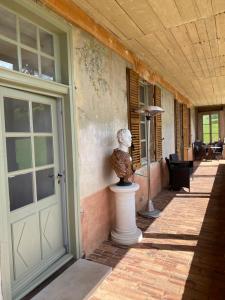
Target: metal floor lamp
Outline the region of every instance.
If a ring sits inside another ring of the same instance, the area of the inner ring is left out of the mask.
[[[154,208],[153,201],[152,203],[151,197],[150,174],[151,176],[150,165],[150,151],[151,147],[150,142],[151,119],[155,116],[164,112],[164,111],[161,107],[155,106],[145,106],[136,111],[140,114],[146,115],[145,116],[145,118],[147,126],[147,141],[146,139],[147,145],[147,170],[148,190],[148,210],[139,212],[140,215],[147,218],[156,218],[160,216],[160,211]]]

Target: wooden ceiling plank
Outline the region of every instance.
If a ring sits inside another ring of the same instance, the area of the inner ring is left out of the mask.
[[[225,12],[225,1],[223,0],[212,0],[212,6],[213,12],[214,14],[218,14],[224,12]]]
[[[123,34],[120,30],[120,28],[116,27],[113,23],[108,20],[106,16],[101,13],[102,12],[98,10],[90,5],[87,1],[81,0],[76,0],[76,2],[79,6],[79,7],[85,11],[87,11],[91,18],[92,17],[93,19],[97,19],[99,24],[107,28],[120,39],[123,40],[127,39],[128,37]]]
[[[189,35],[190,39],[193,44],[201,42],[200,41],[198,31],[197,32],[196,22],[193,22],[185,24],[187,31]]]
[[[86,0],[92,7],[99,11],[104,15],[107,16],[108,20],[114,24],[118,28],[120,28],[120,30],[128,39],[135,38],[135,37],[143,35],[143,33],[138,27],[117,3],[116,1],[112,0],[100,0],[96,1],[94,0]]]
[[[215,16],[216,24],[216,31],[217,37],[219,40],[225,38],[225,29],[224,31],[225,25],[225,13],[220,13],[222,14],[219,14]]]
[[[183,21],[183,23],[190,22],[196,20],[198,17],[198,11],[196,10],[196,6],[194,5],[192,0],[175,0],[175,3],[178,10]]]
[[[152,8],[146,0],[141,0],[137,1],[131,0],[117,0],[117,1],[130,16],[135,23],[139,25],[139,26],[145,34],[148,34],[153,32],[157,30],[161,30],[163,29],[163,25],[161,21]]]
[[[200,17],[203,18],[208,17],[213,15],[212,5],[211,0],[193,0],[198,8],[199,14],[200,12]]]
[[[175,3],[174,0],[147,0],[156,14],[161,20],[161,21],[166,28],[168,28],[182,24],[182,19]]]

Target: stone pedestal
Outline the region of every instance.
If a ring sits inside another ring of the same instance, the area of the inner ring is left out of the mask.
[[[135,200],[135,192],[139,189],[139,185],[136,183],[131,184],[133,185],[127,186],[120,186],[114,185],[110,186],[111,191],[113,191],[115,196],[115,211],[116,209],[115,218],[115,223],[114,228],[111,232],[111,237],[113,241],[119,244],[126,245],[130,245],[141,241],[142,237],[142,233],[140,229],[137,228],[136,223]]]

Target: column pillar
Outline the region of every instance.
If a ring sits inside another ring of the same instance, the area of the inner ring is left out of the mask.
[[[135,199],[135,192],[139,189],[139,185],[137,183],[133,183],[129,186],[118,186],[115,184],[110,186],[110,190],[114,193],[115,205],[115,222],[113,230],[111,232],[111,237],[113,241],[119,244],[125,245],[129,245],[134,244],[141,241],[142,237],[142,231],[137,227],[136,222]]]

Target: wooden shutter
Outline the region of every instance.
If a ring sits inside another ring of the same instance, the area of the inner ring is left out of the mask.
[[[182,122],[181,117],[181,107],[180,103],[176,100],[174,100],[175,118],[175,150],[180,160],[181,159],[182,159],[181,151],[182,141],[182,133],[181,126]]]
[[[156,160],[160,160],[162,157],[162,118],[161,114],[160,114],[155,117],[155,152]],[[161,107],[161,89],[157,86],[155,86],[154,89],[154,99],[155,105]]]
[[[139,75],[131,69],[127,69],[127,85],[128,105],[129,129],[130,129],[132,136],[132,142],[131,153],[132,161],[133,165],[136,169],[141,167],[141,155],[140,134],[140,116],[139,114],[135,112],[139,107]]]
[[[183,135],[184,151],[184,160],[188,160],[188,156],[189,140],[189,118],[188,109],[186,105],[183,105]]]

